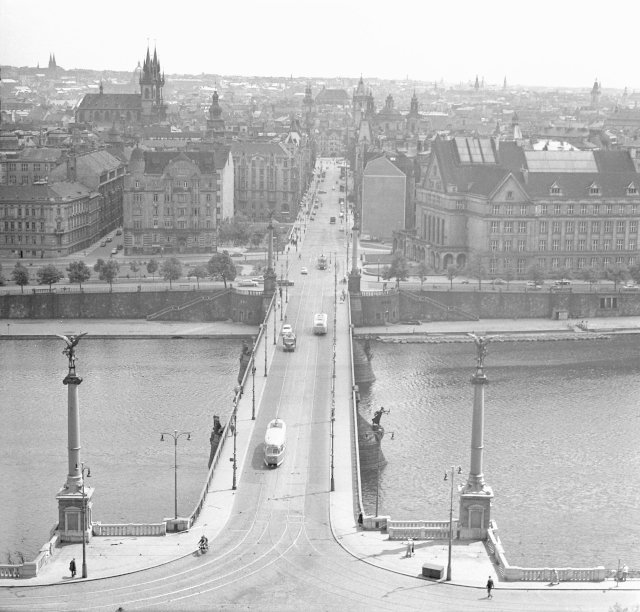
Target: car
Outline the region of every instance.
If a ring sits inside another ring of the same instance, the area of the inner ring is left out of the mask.
[[[465,279],[461,281],[461,284],[469,284],[469,280],[467,279]]]
[[[118,249],[117,248],[113,248],[111,251],[111,255],[116,255],[118,253]]]
[[[291,325],[289,324],[285,324],[282,326],[281,333],[282,335],[294,333]]]
[[[104,240],[100,242],[100,246],[103,247],[105,247],[107,245],[107,241],[105,240]]]
[[[640,291],[640,286],[637,285],[632,283],[626,283],[622,288],[623,291]]]
[[[116,235],[118,236],[122,235],[122,229],[117,229],[116,231]]]
[[[258,283],[263,283],[264,281],[264,276],[256,276],[258,277],[253,277],[253,279],[252,280]]]
[[[118,243],[117,248],[118,251],[123,249],[123,244],[119,244]]]
[[[492,284],[497,285],[503,285],[507,284],[506,281],[500,278],[499,278],[492,280]]]
[[[238,282],[238,287],[257,287],[258,283],[254,280],[250,279],[243,279]]]
[[[318,191],[319,194],[326,194],[326,191],[322,190]]]
[[[109,236],[106,238],[106,242],[112,242],[113,238],[110,236]]]
[[[230,254],[230,257],[237,258],[244,256],[241,254],[243,253],[237,253],[235,252]]]
[[[292,286],[294,285],[294,281],[287,279],[277,279],[277,284],[280,286]]]
[[[571,285],[571,281],[567,279],[559,279],[561,280],[556,280],[554,283],[555,286],[569,286]]]
[[[308,269],[306,267],[302,267],[301,270],[301,274],[303,275],[307,275],[308,273]]]

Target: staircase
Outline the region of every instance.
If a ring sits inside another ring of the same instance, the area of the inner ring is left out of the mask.
[[[149,321],[157,320],[168,313],[173,312],[179,312],[185,310],[203,302],[216,300],[231,292],[232,290],[228,289],[214,295],[200,296],[196,298],[177,306],[176,305],[168,306],[154,313],[147,315],[146,320]]]
[[[403,292],[403,296],[414,302],[426,303],[442,312],[446,313],[448,320],[469,320],[478,321],[479,317],[474,314],[455,307],[444,304],[432,298],[425,296],[417,296],[410,292]]]

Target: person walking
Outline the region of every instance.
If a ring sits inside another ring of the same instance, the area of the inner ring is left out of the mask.
[[[73,558],[70,563],[69,568],[69,569],[71,573],[71,577],[74,578],[76,575],[76,565],[75,558]]]
[[[491,576],[489,576],[486,586],[487,592],[487,598],[491,599],[493,597],[492,594],[492,590],[494,586],[494,583]]]

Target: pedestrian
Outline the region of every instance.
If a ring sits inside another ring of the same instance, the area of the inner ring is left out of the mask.
[[[410,538],[407,542],[406,555],[406,557],[410,557],[411,555],[411,543]]]
[[[411,546],[411,556],[414,556],[415,552],[414,547],[414,542],[413,538],[410,538]]]
[[[552,585],[560,584],[559,583],[559,578],[558,573],[556,569],[553,569],[552,574]]]
[[[491,576],[489,576],[486,586],[487,592],[487,596],[488,598],[492,598],[492,590],[494,586],[494,583]]]
[[[71,577],[74,578],[76,575],[76,565],[75,558],[73,558],[70,563],[69,568],[69,569],[71,573]]]

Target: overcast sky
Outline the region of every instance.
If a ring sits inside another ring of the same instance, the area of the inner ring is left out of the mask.
[[[109,0],[101,3],[90,0],[0,0],[0,64],[46,67],[50,53],[55,53],[57,64],[65,68],[133,70],[146,51],[147,43],[156,47],[165,73],[201,73],[325,77],[371,77],[424,80],[444,80],[450,83],[473,80],[477,74],[488,83],[502,84],[505,75],[509,84],[590,87],[597,76],[603,87],[640,89],[640,64],[637,53],[636,32],[640,7],[638,0],[509,0],[319,0],[177,0]]]

